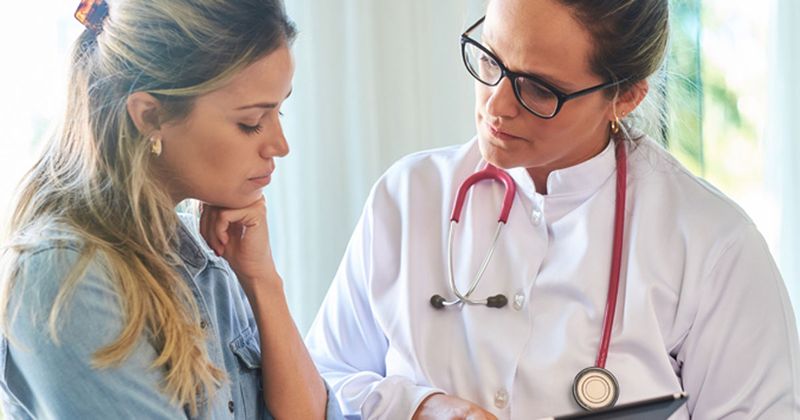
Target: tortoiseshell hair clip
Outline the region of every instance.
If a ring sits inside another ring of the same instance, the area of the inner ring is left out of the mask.
[[[77,20],[87,28],[93,31],[97,36],[102,31],[103,23],[108,15],[109,11],[108,5],[105,0],[82,0],[79,5],[74,15]]]

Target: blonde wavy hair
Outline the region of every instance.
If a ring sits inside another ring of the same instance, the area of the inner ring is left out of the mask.
[[[91,362],[99,370],[123,363],[144,333],[157,345],[158,356],[152,367],[167,372],[162,390],[176,402],[197,412],[196,397],[211,392],[226,376],[208,360],[197,305],[187,284],[174,267],[181,262],[177,252],[178,217],[172,200],[154,179],[147,133],[139,133],[127,111],[126,99],[133,92],[149,92],[161,101],[165,112],[160,122],[183,119],[191,113],[193,100],[224,85],[234,74],[276,49],[291,43],[296,33],[280,0],[109,0],[110,12],[99,35],[88,29],[76,40],[71,57],[67,107],[62,125],[21,184],[8,229],[8,241],[3,249],[3,281],[0,293],[0,318],[7,331],[16,308],[10,308],[12,290],[25,280],[20,278],[25,252],[37,247],[37,232],[47,231],[50,238],[77,240],[82,246],[80,258],[63,280],[47,320],[50,334],[57,343],[58,320],[90,262],[98,258],[104,263],[120,297],[125,321],[122,332],[111,344],[96,351]]]

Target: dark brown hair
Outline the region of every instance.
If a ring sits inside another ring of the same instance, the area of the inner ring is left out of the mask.
[[[564,5],[570,8],[575,16],[586,28],[593,38],[595,50],[590,62],[593,72],[609,80],[626,80],[620,86],[620,90],[624,91],[635,83],[646,79],[658,71],[665,59],[669,35],[669,9],[668,0],[558,0]],[[614,94],[614,90],[609,90],[609,94]]]

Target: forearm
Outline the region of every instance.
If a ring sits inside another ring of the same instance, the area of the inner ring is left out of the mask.
[[[262,356],[264,397],[268,408],[276,419],[286,418],[323,419],[326,413],[327,393],[323,382],[307,350],[291,316],[280,279],[276,278],[262,283],[271,286],[258,288],[247,294],[255,315],[260,335]]]

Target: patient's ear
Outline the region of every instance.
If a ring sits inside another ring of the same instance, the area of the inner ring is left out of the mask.
[[[126,104],[128,113],[141,135],[146,136],[152,136],[154,132],[160,129],[160,120],[159,116],[161,112],[161,105],[160,101],[150,94],[145,92],[134,92],[128,96]]]

